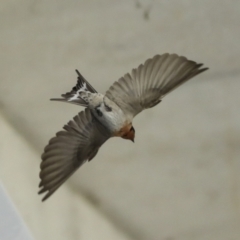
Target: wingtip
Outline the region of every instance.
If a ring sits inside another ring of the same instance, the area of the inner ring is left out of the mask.
[[[52,194],[49,194],[49,192],[40,200],[43,202]],[[46,192],[46,189],[43,188],[38,191],[38,195],[40,195],[45,192]]]
[[[41,201],[43,202],[49,197],[46,195],[47,196],[43,197]]]
[[[200,69],[202,73],[203,72],[209,70],[209,68],[207,67]]]

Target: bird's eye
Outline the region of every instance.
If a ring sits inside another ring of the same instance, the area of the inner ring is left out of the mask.
[[[111,112],[112,110],[113,109],[104,103],[105,108],[107,112]]]
[[[103,114],[98,107],[97,109],[96,107],[96,112],[100,118],[101,116],[102,118]]]
[[[135,128],[134,130],[133,125],[130,130],[131,131],[135,132]]]

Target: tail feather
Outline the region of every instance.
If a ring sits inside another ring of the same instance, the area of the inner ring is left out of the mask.
[[[55,98],[49,99],[53,101],[58,101],[71,103],[87,107],[88,104],[87,103],[84,99],[81,98],[80,93],[82,91],[94,93],[98,93],[97,92],[86,79],[82,76],[78,70],[76,70],[78,77],[77,84],[73,87],[71,91],[61,95],[64,98]]]
[[[88,91],[92,93],[97,93],[97,92],[91,85],[80,73],[76,68],[75,72],[76,71],[78,75],[78,79],[77,83],[75,87],[73,87],[72,91],[74,90],[76,91],[82,88],[84,88]]]

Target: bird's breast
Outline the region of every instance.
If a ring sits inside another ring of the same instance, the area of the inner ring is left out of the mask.
[[[92,110],[95,117],[111,132],[113,136],[116,136],[122,132],[122,129],[129,123],[126,118],[125,114],[123,113],[121,109],[115,106],[105,106],[104,102],[101,103],[101,104],[93,109]]]
[[[127,134],[127,132],[128,134],[132,125],[132,123],[130,123],[126,122],[120,129],[113,133],[113,136],[120,137],[121,137]]]

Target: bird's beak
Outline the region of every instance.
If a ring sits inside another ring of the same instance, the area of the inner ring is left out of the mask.
[[[134,144],[134,139],[132,139],[131,140]]]

